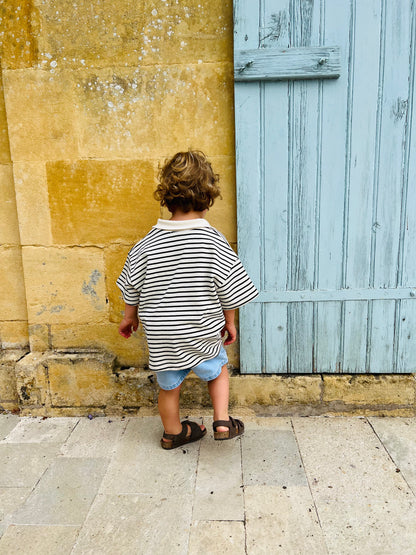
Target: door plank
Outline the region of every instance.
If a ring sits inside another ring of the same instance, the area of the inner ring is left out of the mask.
[[[260,180],[260,103],[258,83],[244,83],[235,86],[236,151],[237,182],[238,238],[238,249],[239,255],[246,269],[256,286],[260,288],[261,232],[260,211],[261,203],[259,186]],[[262,368],[262,305],[240,308],[240,347],[241,371],[247,373],[260,373]],[[234,3],[235,48],[258,48],[259,0],[240,0]]]
[[[287,182],[288,174],[288,82],[268,82],[263,84],[262,102],[263,106],[262,117],[264,132],[264,138],[262,163],[264,170],[262,186],[264,202],[263,207],[263,278],[263,286],[265,290],[274,290],[283,291],[287,289],[288,258],[287,254],[288,194]],[[287,305],[265,304],[263,311],[265,346],[262,353],[265,358],[264,371],[268,373],[287,373],[288,347],[288,336]],[[289,0],[263,0],[261,4],[260,21],[260,44],[263,49],[289,46]]]
[[[374,179],[375,155],[375,146],[377,138],[377,111],[380,47],[380,28],[381,10],[379,0],[369,0],[365,2],[353,2],[353,27],[351,31],[352,43],[350,65],[350,83],[352,97],[351,110],[351,146],[348,161],[348,212],[345,219],[345,231],[346,251],[344,265],[345,276],[344,281],[346,287],[355,288],[368,287],[370,278],[370,265],[373,203],[372,186]],[[344,361],[343,367],[345,372],[366,372],[367,348],[362,346],[367,340],[367,319],[371,313],[367,302],[355,307],[349,302],[345,310]]]
[[[345,139],[346,132],[349,128],[349,76],[348,58],[350,45],[351,8],[348,0],[340,2],[327,2],[325,5],[323,27],[321,39],[325,44],[337,42],[340,46],[341,77],[336,83],[328,82],[322,83],[322,112],[319,175],[319,210],[316,279],[316,288],[333,290],[341,288],[343,284],[344,222],[345,213],[346,173],[345,161],[348,149]],[[320,303],[317,308],[316,341],[316,365],[318,371],[331,372],[342,371],[342,361],[344,322],[344,311],[342,303]]]
[[[234,77],[235,81],[254,81],[258,80],[265,81],[313,79],[332,79],[340,77],[340,56],[339,47],[319,47],[281,48],[266,49],[236,50],[234,58],[235,62]]]
[[[384,40],[380,63],[382,72],[380,108],[381,130],[380,128],[378,166],[375,177],[375,212],[373,216],[374,267],[371,285],[378,287],[396,287],[397,279],[400,231],[401,201],[403,186],[403,173],[405,160],[403,147],[405,143],[409,90],[409,53],[410,44],[409,5],[406,10],[401,2],[386,2],[383,20],[384,33],[381,35]]]

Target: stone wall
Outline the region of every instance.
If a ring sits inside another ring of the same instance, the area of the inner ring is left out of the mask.
[[[191,147],[204,150],[221,176],[222,200],[218,200],[207,218],[236,246],[236,231],[232,48],[233,27],[232,0],[75,0],[8,0],[0,5],[1,78],[0,83],[0,311],[0,410],[20,411],[24,414],[104,414],[154,406],[157,390],[146,368],[147,352],[141,331],[128,341],[118,335],[117,327],[124,307],[115,283],[129,248],[149,230],[159,216],[168,216],[152,198],[159,163],[177,151]],[[375,411],[415,411],[415,386],[413,377],[381,378],[310,377],[232,377],[231,400],[234,405],[277,405],[290,412],[303,405],[307,410],[366,410],[364,386],[385,392],[380,398],[375,394]],[[209,400],[201,385],[191,380],[184,390],[184,403],[206,405]],[[238,343],[229,350],[231,366],[238,367]]]
[[[159,164],[179,150],[199,148],[209,156],[221,178],[223,197],[210,212],[209,221],[224,233],[232,244],[236,242],[232,60],[232,0],[142,0],[119,0],[115,3],[104,0],[52,0],[9,0],[0,6],[1,69],[0,106],[0,267],[2,290],[0,301],[0,338],[2,351],[11,350],[16,361],[30,348],[31,353],[54,351],[76,352],[98,350],[116,357],[118,365],[144,367],[148,359],[142,332],[127,342],[116,331],[124,307],[115,283],[129,248],[148,231],[162,213],[152,196]],[[3,374],[10,390],[10,354]],[[231,359],[238,366],[238,348],[234,348]]]
[[[146,1],[118,0],[116,4],[100,0],[76,1],[11,0],[0,7],[4,96],[0,90],[1,143],[0,148],[2,204],[0,229],[2,281],[7,295],[2,295],[0,331],[3,348],[25,348],[29,340],[31,350],[98,348],[115,354],[122,365],[145,365],[146,353],[142,335],[128,343],[116,334],[123,305],[115,282],[129,248],[150,229],[162,212],[152,196],[159,163],[177,151],[190,147],[204,150],[222,177],[223,198],[212,210],[209,220],[224,233],[232,244],[236,242],[232,65],[232,2],[227,0]]]

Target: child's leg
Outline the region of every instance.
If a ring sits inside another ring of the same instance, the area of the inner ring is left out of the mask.
[[[228,409],[229,403],[229,376],[227,367],[225,364],[222,368],[221,374],[215,379],[208,382],[208,389],[212,401],[214,412],[214,421],[219,420],[223,420],[228,421],[229,419]],[[225,427],[217,427],[217,432],[226,431],[229,429]]]
[[[182,425],[180,421],[179,406],[179,402],[181,385],[172,390],[166,390],[160,389],[158,400],[158,407],[164,430],[168,434],[179,434],[182,430]],[[188,437],[191,433],[191,429],[188,425]],[[201,425],[201,430],[205,430],[205,426]]]
[[[181,385],[172,390],[166,390],[160,389],[158,399],[158,408],[165,432],[171,434],[179,434],[182,430],[182,426],[180,421],[179,408],[179,402]]]

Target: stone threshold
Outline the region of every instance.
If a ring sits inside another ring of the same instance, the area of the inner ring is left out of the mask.
[[[122,368],[118,366],[114,355],[99,351],[87,351],[69,352],[52,351],[43,353],[15,351],[1,354],[0,362],[0,412],[11,412],[25,416],[86,416],[148,414],[157,413],[158,386],[154,375],[148,371],[138,368]],[[416,374],[355,374],[241,375],[231,370],[230,385],[230,408],[236,414],[248,413],[260,416],[362,415],[395,416],[407,417],[416,415]],[[212,407],[206,385],[191,373],[185,381],[181,393],[181,406],[186,410],[208,410]]]

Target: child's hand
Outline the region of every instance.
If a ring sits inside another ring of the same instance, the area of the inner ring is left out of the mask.
[[[235,342],[237,335],[236,327],[235,327],[234,323],[227,323],[227,321],[224,327],[221,332],[221,336],[224,337],[224,336],[227,331],[227,337],[224,343],[224,345],[229,345]]]
[[[138,329],[139,322],[137,317],[133,318],[128,318],[124,317],[119,326],[119,334],[126,338],[130,337],[132,333]]]

